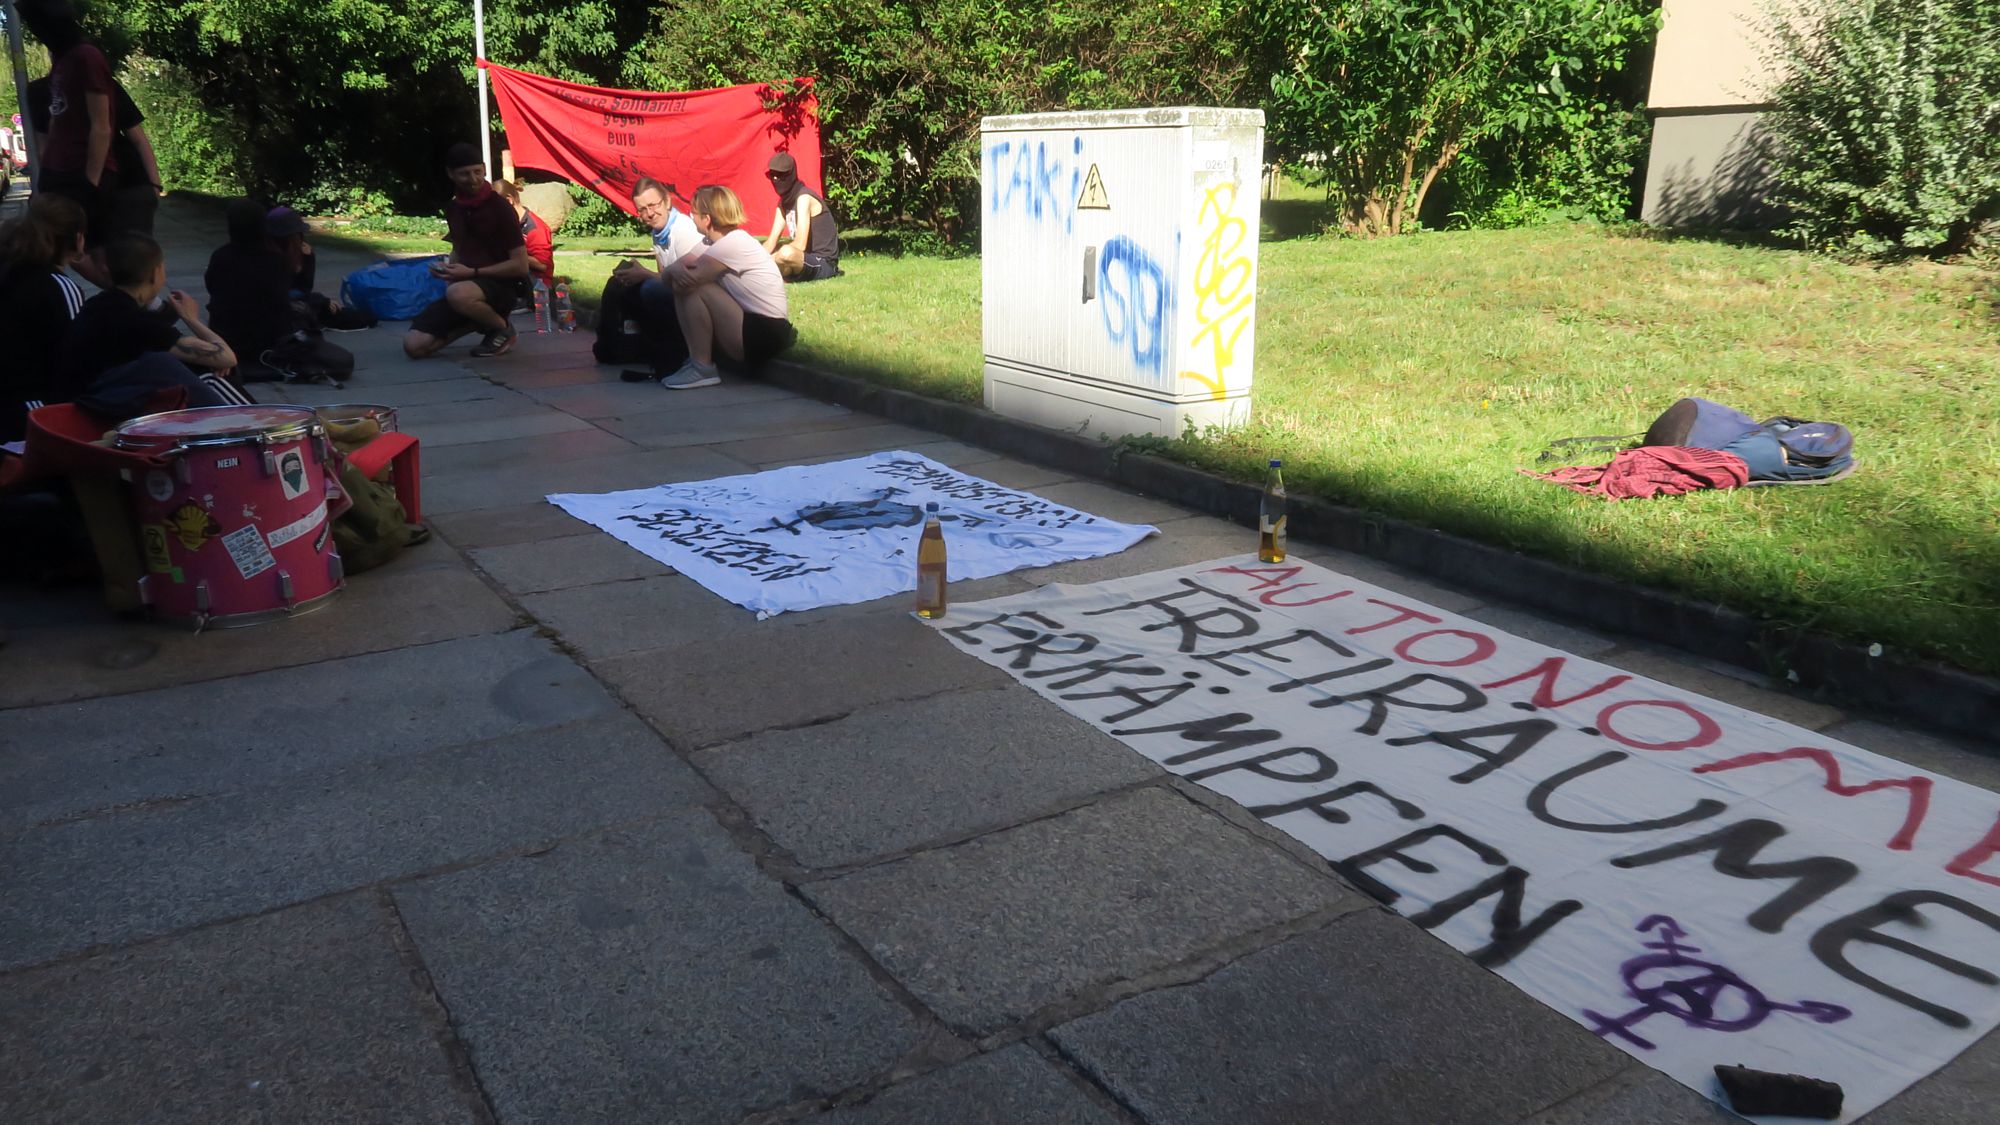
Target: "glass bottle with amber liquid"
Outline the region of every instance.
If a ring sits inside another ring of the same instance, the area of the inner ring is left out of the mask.
[[[1260,500],[1260,532],[1258,559],[1265,563],[1278,563],[1286,560],[1287,552],[1286,507],[1287,497],[1281,473],[1282,460],[1272,458],[1269,462],[1270,472]]]
[[[921,618],[931,619],[942,618],[946,613],[946,594],[947,576],[946,551],[936,502],[927,502],[926,507],[926,518],[918,546],[917,605],[916,612]]]

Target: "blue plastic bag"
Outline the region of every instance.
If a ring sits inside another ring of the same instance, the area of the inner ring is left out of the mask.
[[[382,320],[408,320],[413,318],[427,305],[444,297],[449,282],[430,274],[430,266],[445,260],[441,254],[422,258],[379,261],[348,275],[341,285],[342,304],[366,309]]]

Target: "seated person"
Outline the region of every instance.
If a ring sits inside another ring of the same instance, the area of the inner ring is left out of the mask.
[[[502,180],[494,183],[494,190],[509,203],[519,221],[521,233],[531,264],[532,280],[540,280],[546,287],[553,288],[554,283],[552,231],[545,221],[526,207],[522,200],[520,185],[512,181]]]
[[[20,441],[25,435],[28,410],[69,399],[59,375],[59,352],[71,321],[85,301],[80,286],[62,271],[83,257],[87,219],[84,209],[66,196],[50,194],[33,196],[22,216],[0,226],[0,338],[7,346],[7,362],[0,365],[0,442]]]
[[[213,253],[204,277],[210,296],[210,324],[241,359],[237,375],[245,382],[281,381],[300,371],[298,352],[306,348],[334,351],[351,371],[351,355],[318,340],[322,325],[316,307],[337,323],[366,327],[373,323],[372,314],[343,308],[339,302],[312,292],[315,259],[304,237],[304,219],[289,208],[268,209],[259,200],[243,199],[231,202],[224,214],[231,241]]]
[[[651,362],[654,371],[625,371],[627,381],[650,381],[676,369],[687,359],[686,346],[680,332],[673,296],[661,275],[681,257],[702,247],[691,217],[673,207],[668,189],[656,179],[642,177],[633,188],[633,204],[639,216],[651,229],[657,272],[627,260],[608,279],[601,300],[594,354],[599,363]]]
[[[365,309],[345,306],[337,299],[315,292],[316,258],[314,248],[307,239],[309,228],[303,216],[291,208],[279,206],[270,210],[263,220],[263,233],[266,244],[283,258],[290,278],[288,296],[295,309],[309,319],[313,326],[324,331],[363,331],[378,324],[377,316]],[[213,314],[213,292],[211,288],[211,310]]]
[[[474,330],[484,333],[484,339],[470,351],[474,358],[498,357],[512,349],[519,335],[506,319],[527,285],[532,267],[515,212],[486,179],[486,170],[477,147],[461,141],[446,151],[446,170],[456,193],[445,209],[452,252],[447,262],[432,268],[435,275],[451,282],[445,296],[418,312],[404,341],[405,354],[414,359],[434,355],[456,339]]]
[[[185,334],[146,310],[167,289],[164,256],[157,242],[145,236],[126,234],[111,240],[104,255],[113,286],[86,301],[69,327],[59,354],[59,372],[76,405],[118,422],[143,412],[158,392],[178,385],[187,391],[186,406],[244,405],[252,401],[218,375],[199,375],[191,367],[217,371],[235,366],[236,356],[224,340],[201,321],[199,305],[186,293],[176,289],[166,296],[186,330]]]
[[[674,293],[678,320],[691,357],[680,369],[660,381],[669,389],[691,389],[718,384],[717,353],[734,361],[746,372],[753,372],[792,343],[797,335],[790,324],[783,278],[773,260],[753,236],[740,228],[745,216],[739,197],[726,186],[709,185],[698,188],[693,201],[692,221],[709,243],[699,254],[680,258],[665,274]]]
[[[779,153],[771,158],[766,175],[779,197],[779,210],[763,246],[771,254],[787,281],[805,282],[830,278],[840,275],[838,226],[824,199],[798,181],[796,160],[789,153]],[[780,246],[780,235],[788,236],[791,240]]]

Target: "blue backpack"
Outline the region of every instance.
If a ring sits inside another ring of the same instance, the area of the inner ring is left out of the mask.
[[[1749,469],[1750,484],[1823,483],[1846,476],[1854,470],[1852,434],[1845,425],[1778,416],[1759,423],[1739,411],[1702,398],[1682,398],[1656,419],[1640,444],[1647,446],[1684,446],[1728,452],[1744,460]]]
[[[445,259],[440,255],[421,258],[380,261],[349,274],[341,285],[342,304],[366,309],[382,320],[410,320],[432,302],[443,298],[449,283],[430,274],[430,266]]]

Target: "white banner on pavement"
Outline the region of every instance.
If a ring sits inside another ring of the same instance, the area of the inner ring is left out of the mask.
[[[939,503],[952,581],[988,577],[1019,569],[1117,553],[1155,532],[1155,528],[1107,520],[971,476],[912,452],[884,452],[851,460],[611,493],[548,495],[548,501],[700,583],[705,588],[761,616],[871,600],[915,589],[915,551],[929,501]]]
[[[1349,881],[1587,1029],[1708,1096],[1721,1098],[1711,1068],[1726,1063],[1835,1080],[1846,1088],[1845,1121],[1862,1115],[1964,1050],[2000,1019],[2000,797],[1767,717],[1579,658],[1305,563],[1260,564],[1251,556],[1081,587],[1058,586],[955,608],[934,626],[953,642],[1181,776],[1217,791],[1309,845]]]

